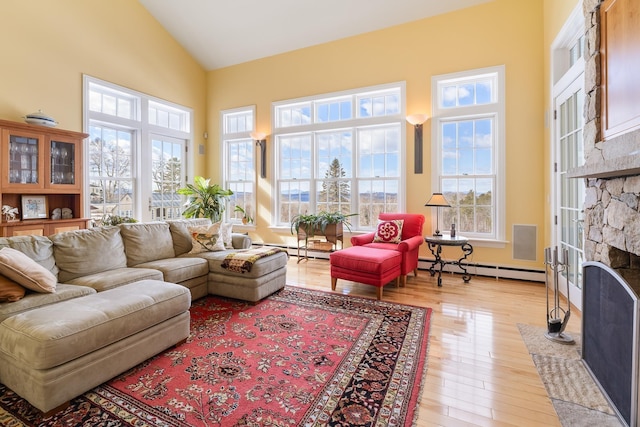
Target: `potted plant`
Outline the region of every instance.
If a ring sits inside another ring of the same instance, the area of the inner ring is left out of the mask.
[[[241,220],[244,225],[248,224],[253,223],[253,219],[241,206],[237,205],[236,205],[234,209],[234,212],[239,212],[243,215],[242,216]]]
[[[325,212],[323,211],[316,214],[299,214],[294,216],[291,220],[291,230],[292,234],[297,234],[299,239],[307,241],[309,236],[318,235],[324,235],[328,241],[336,244],[337,240],[341,240],[343,233],[343,228],[345,225],[349,231],[351,224],[348,218],[358,214],[345,214],[338,212]]]
[[[138,221],[134,218],[126,216],[122,216],[110,214],[105,214],[99,222],[100,225],[105,226],[111,226],[120,224],[125,223],[137,223]]]
[[[185,188],[178,189],[176,193],[188,196],[185,204],[186,208],[182,214],[185,218],[196,218],[201,217],[210,218],[212,222],[217,222],[222,219],[222,215],[225,209],[225,203],[233,193],[231,190],[226,190],[222,188],[217,184],[211,184],[210,179],[206,179],[200,176],[195,176],[193,184],[187,184]]]

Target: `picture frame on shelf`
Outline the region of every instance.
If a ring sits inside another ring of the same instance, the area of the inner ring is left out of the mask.
[[[47,195],[22,195],[22,220],[37,219],[44,219],[48,218]]]

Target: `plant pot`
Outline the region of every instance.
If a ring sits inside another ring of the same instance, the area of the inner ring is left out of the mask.
[[[343,232],[343,223],[337,223],[335,224],[327,224],[324,231],[319,227],[304,226],[306,225],[301,223],[298,232],[298,240],[305,240],[313,236],[324,236],[328,242],[335,244],[338,240],[342,240]]]

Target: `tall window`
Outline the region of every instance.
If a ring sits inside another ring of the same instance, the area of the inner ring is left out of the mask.
[[[240,224],[244,215],[239,211],[234,210],[235,206],[241,207],[248,216],[255,217],[256,191],[255,143],[250,136],[255,127],[255,107],[245,107],[221,112],[222,136],[224,151],[224,179],[227,188],[234,191],[229,204],[230,208],[225,211],[228,222]]]
[[[87,156],[88,208],[92,219],[97,222],[106,216],[130,216],[142,221],[168,219],[180,217],[182,201],[176,190],[184,185],[186,178],[186,150],[192,138],[192,115],[189,109],[84,75],[84,100],[85,127],[90,135]]]
[[[365,229],[374,227],[380,212],[400,212],[404,206],[404,196],[402,192],[405,130],[404,117],[405,93],[404,83],[392,84],[273,103],[274,139],[277,160],[276,177],[275,221],[277,226],[288,226],[292,217],[298,214],[325,212],[359,213],[351,222],[355,228]]]
[[[432,81],[433,107],[432,123],[434,158],[434,191],[442,191],[452,207],[443,210],[438,228],[447,229],[454,222],[458,230],[466,236],[481,239],[500,240],[504,238],[504,73],[504,66],[445,75],[434,76]]]

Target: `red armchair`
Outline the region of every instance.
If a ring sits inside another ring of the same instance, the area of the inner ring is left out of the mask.
[[[400,243],[390,243],[374,242],[375,231],[370,233],[351,237],[351,242],[352,246],[364,246],[372,248],[391,249],[401,252],[402,257],[401,268],[402,287],[406,284],[407,274],[412,271],[417,275],[419,247],[424,241],[422,233],[425,218],[422,214],[399,213],[381,213],[378,218],[383,221],[396,220],[403,220],[401,239]]]

